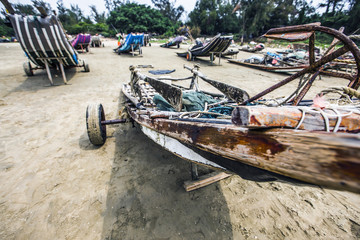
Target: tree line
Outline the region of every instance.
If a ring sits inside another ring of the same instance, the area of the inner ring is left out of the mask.
[[[234,33],[239,33],[243,34],[248,38],[259,36],[270,28],[311,23],[314,22],[321,22],[323,26],[331,27],[337,29],[344,25],[346,34],[354,33],[360,26],[360,0],[327,0],[316,6],[310,5],[308,1],[302,0],[198,0],[193,11],[189,15],[189,26],[199,26],[202,33],[211,35],[219,32]]]
[[[69,34],[85,33],[97,33],[107,36],[115,36],[116,33],[143,32],[156,33],[171,36],[177,33],[177,29],[185,25],[192,29],[194,35],[213,35],[219,33],[230,33],[250,39],[260,36],[269,28],[317,22],[321,22],[323,26],[339,29],[341,26],[345,26],[345,33],[350,34],[358,31],[360,19],[360,0],[326,0],[317,6],[312,6],[307,0],[197,0],[194,9],[185,16],[184,6],[175,6],[176,0],[152,0],[154,7],[134,3],[127,0],[104,0],[106,11],[100,13],[94,5],[90,5],[91,14],[87,17],[84,13],[83,7],[72,3],[69,8],[65,7],[63,0],[58,0],[55,10],[44,0],[32,0],[32,4],[13,4],[15,11],[20,14],[37,15],[36,6],[42,6],[48,13],[55,12]],[[13,36],[13,32],[3,14],[0,20],[0,35]]]

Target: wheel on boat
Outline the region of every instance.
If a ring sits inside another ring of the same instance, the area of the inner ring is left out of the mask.
[[[96,103],[98,104],[92,104],[88,105],[86,112],[86,120],[87,132],[89,139],[91,143],[97,146],[100,146],[104,144],[106,140],[106,125],[102,125],[100,121],[105,121],[105,115],[104,110],[102,104]]]

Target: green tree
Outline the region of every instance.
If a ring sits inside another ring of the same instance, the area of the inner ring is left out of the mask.
[[[219,32],[237,32],[239,28],[239,24],[238,20],[235,15],[230,12],[233,8],[233,4],[228,0],[197,0],[194,10],[190,12],[189,16],[190,20],[188,24],[191,26],[196,26],[200,27],[202,33],[211,35],[215,34]]]
[[[134,3],[130,3],[128,4],[124,4],[110,12],[110,14],[106,22],[109,26],[113,26],[115,28],[124,33],[135,32],[156,32],[161,34],[166,33],[168,29],[173,28],[171,21],[166,17],[161,14],[159,10],[154,9],[148,6]]]
[[[171,2],[168,0],[151,0],[151,1],[155,6],[158,10],[159,9],[162,14],[170,19],[174,24],[178,22],[184,12],[184,7],[181,5],[177,7],[175,7],[175,5],[176,1],[172,2]]]
[[[33,6],[29,4],[16,4],[12,5],[16,13],[21,14],[31,15],[35,15],[36,13],[36,12]]]
[[[91,15],[97,24],[98,23],[105,23],[106,21],[105,12],[101,13],[98,12],[95,5],[91,5],[89,6],[91,10]]]
[[[46,14],[51,14],[52,9],[49,3],[46,2],[42,0],[32,0],[33,5],[36,7],[41,7],[48,13]]]
[[[358,0],[351,0],[350,3],[350,7],[348,12],[348,16],[349,18],[346,26],[348,27],[348,31],[347,31],[349,34],[354,32],[357,31],[356,35],[357,34],[360,34],[360,32],[358,31],[360,27],[359,25],[360,19],[360,1]]]
[[[125,4],[125,0],[104,0],[106,9],[110,12],[117,8],[118,7],[119,7],[123,4]],[[127,3],[129,3],[128,0]]]
[[[4,19],[1,16],[0,19],[0,37],[5,36],[9,36],[7,37],[14,36],[15,36],[15,34],[13,28],[9,26],[8,20]]]
[[[309,23],[313,21],[319,21],[319,16],[316,12],[314,7],[308,4],[309,3],[305,0],[295,0],[294,3],[294,8],[290,15],[290,25],[297,25]]]

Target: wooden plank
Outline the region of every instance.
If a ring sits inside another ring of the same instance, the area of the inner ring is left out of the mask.
[[[207,186],[211,184],[219,181],[228,177],[232,176],[232,174],[230,174],[223,172],[214,172],[207,174],[200,177],[199,180],[193,181],[185,181],[184,183],[184,187],[187,192],[191,191]]]
[[[155,90],[165,98],[176,111],[181,111],[182,109],[182,90],[179,88],[171,85],[162,81],[158,80],[157,79],[145,76],[144,81],[148,82]]]
[[[262,128],[279,127],[296,128],[303,116],[303,112],[305,112],[305,117],[298,129],[322,131],[326,130],[325,127],[325,120],[320,111],[313,110],[310,108],[278,107],[255,107],[244,106],[235,108],[232,114],[232,121],[235,125],[252,128]],[[356,132],[360,131],[360,115],[344,109],[345,110],[338,110],[339,114],[341,116],[341,122],[339,126],[339,131],[343,131]],[[328,116],[330,130],[332,131],[338,120],[337,114],[333,110],[327,109],[321,110]]]
[[[229,98],[233,100],[238,103],[240,103],[249,99],[249,95],[246,91],[236,87],[214,80],[212,80],[208,78],[203,74],[197,70],[189,67],[188,66],[184,66],[184,67],[192,72],[197,76],[201,78],[204,81],[216,88]]]

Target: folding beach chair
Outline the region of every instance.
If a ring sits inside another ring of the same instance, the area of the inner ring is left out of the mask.
[[[123,53],[127,53],[131,52],[134,57],[135,50],[136,51],[138,51],[140,56],[142,53],[142,49],[141,49],[144,44],[144,34],[136,35],[132,34],[128,34],[126,38],[124,43],[119,47],[113,50],[119,54]]]
[[[150,40],[151,36],[150,34],[144,34],[144,44],[145,48],[147,45],[151,46]]]
[[[89,47],[91,40],[91,35],[89,34],[78,34],[74,40],[73,39],[71,43],[73,47],[73,48],[77,50],[82,50],[82,53],[84,50],[85,49],[87,53],[89,51]]]
[[[91,47],[105,47],[104,44],[105,43],[102,43],[100,36],[96,35],[94,36],[92,36],[91,41]]]
[[[169,48],[172,46],[177,46],[178,49],[180,47],[180,43],[184,40],[184,37],[182,36],[178,36],[176,37],[172,40],[164,44],[160,45],[160,47]]]
[[[17,38],[29,61],[24,63],[23,65],[25,73],[29,76],[34,75],[33,71],[39,69],[46,69],[50,83],[53,84],[50,68],[57,68],[61,70],[64,83],[67,84],[64,68],[83,67],[85,72],[89,72],[89,65],[83,61],[78,59],[78,55],[77,53],[67,39],[61,24],[55,15],[48,16],[43,8],[37,8],[41,12],[41,16],[24,16],[16,14],[7,0],[1,0],[8,12],[7,16],[10,20],[15,32]],[[32,67],[31,61],[36,66]]]
[[[215,60],[215,56],[219,56],[221,58],[222,54],[227,50],[231,43],[233,39],[233,36],[222,36],[218,34],[207,43],[196,45],[190,48],[187,52],[181,53],[177,53],[178,56],[185,57],[189,61],[193,60],[194,58],[199,57],[210,56],[211,63]]]

